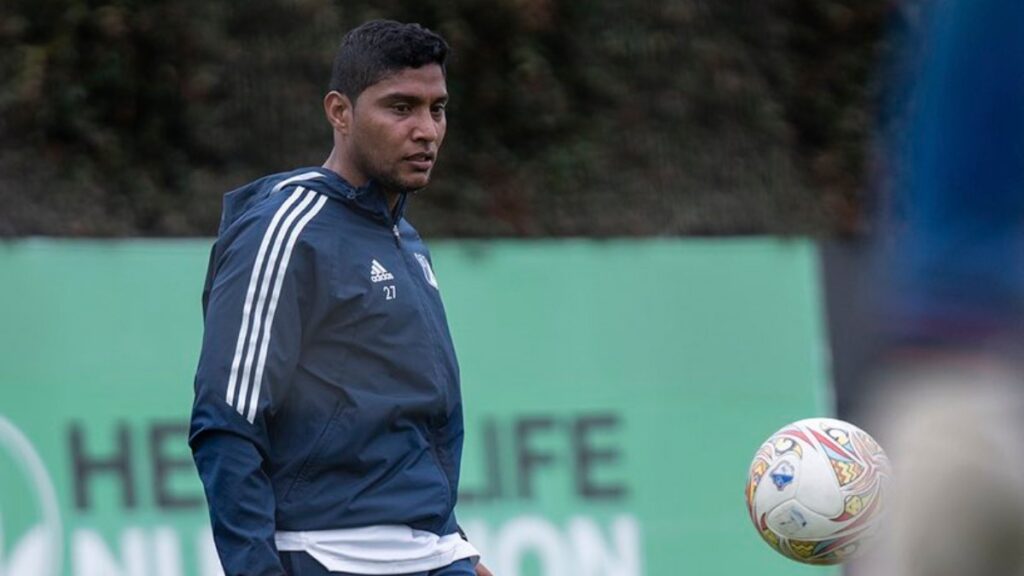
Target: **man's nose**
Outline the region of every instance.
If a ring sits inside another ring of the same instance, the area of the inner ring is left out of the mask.
[[[412,134],[413,140],[420,141],[432,142],[438,139],[440,132],[439,124],[428,111],[418,115],[417,121]]]

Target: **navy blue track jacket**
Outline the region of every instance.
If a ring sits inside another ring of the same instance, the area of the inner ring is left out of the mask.
[[[307,531],[398,524],[443,535],[457,532],[454,514],[462,446],[463,426],[458,367],[429,253],[415,230],[401,217],[405,196],[392,214],[383,195],[372,186],[356,189],[330,170],[313,168],[263,178],[226,195],[218,238],[212,252],[203,297],[205,330],[198,370],[189,441],[208,498],[215,541],[227,576],[277,576],[283,574],[274,542],[274,531]]]

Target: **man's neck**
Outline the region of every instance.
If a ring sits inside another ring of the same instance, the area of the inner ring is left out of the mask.
[[[352,186],[361,187],[367,184],[366,178],[361,177],[356,177],[357,172],[343,162],[337,152],[335,147],[331,152],[322,167],[336,173]],[[382,187],[381,192],[384,196],[389,207],[389,211],[393,213],[397,205],[400,195],[399,193]]]
[[[381,189],[383,194],[384,194],[387,201],[390,213],[394,214],[400,195],[399,193]]]

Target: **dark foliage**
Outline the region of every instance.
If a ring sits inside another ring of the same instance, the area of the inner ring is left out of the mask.
[[[443,34],[452,45],[450,129],[434,184],[412,206],[413,221],[429,236],[514,236],[811,233],[849,232],[859,224],[878,95],[889,0],[762,0],[746,2],[691,0],[495,0],[345,0],[260,0],[212,3],[203,0],[6,0],[0,14],[0,235],[209,235],[215,230],[222,192],[265,173],[323,162],[331,140],[320,109],[335,47],[344,31],[374,16],[419,22]]]

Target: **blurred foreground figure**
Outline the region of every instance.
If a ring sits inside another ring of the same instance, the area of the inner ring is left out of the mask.
[[[933,7],[912,89],[912,108],[900,190],[905,216],[893,233],[883,325],[887,351],[872,419],[880,440],[892,456],[895,478],[887,552],[866,572],[887,576],[1011,576],[1024,574],[1024,375],[1020,367],[1024,345],[1024,43],[1024,3],[1019,0],[938,0]]]

